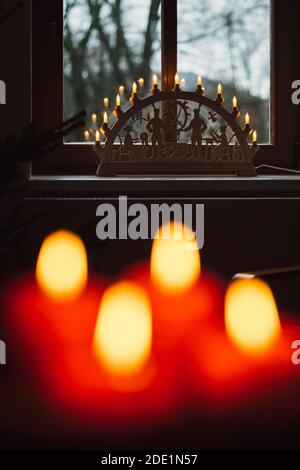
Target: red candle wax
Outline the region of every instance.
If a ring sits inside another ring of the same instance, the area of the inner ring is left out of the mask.
[[[206,325],[205,329],[191,332],[186,339],[187,343],[186,371],[187,375],[187,393],[200,408],[204,406],[215,409],[236,408],[254,399],[260,399],[269,391],[275,394],[276,390],[298,387],[300,377],[291,361],[292,349],[291,351],[292,336],[284,331],[269,351],[255,357],[250,357],[238,349],[226,336],[225,329],[215,325]]]
[[[197,329],[202,329],[206,323],[217,322],[223,322],[223,287],[220,281],[215,277],[206,274],[202,274],[198,281],[190,288],[183,293],[175,294],[169,294],[159,289],[157,285],[151,280],[150,271],[150,266],[145,263],[131,269],[126,272],[125,276],[134,280],[141,285],[147,290],[152,304],[154,323],[154,336],[162,349],[170,349],[178,348],[190,330]],[[183,353],[180,348],[179,354]]]

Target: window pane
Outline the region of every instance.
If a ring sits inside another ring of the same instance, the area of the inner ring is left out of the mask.
[[[125,85],[125,100],[130,94],[133,81],[143,76],[145,81],[144,88],[149,89],[151,85],[151,79],[153,70],[160,76],[161,51],[160,46],[160,6],[161,0],[64,0],[64,114],[66,118],[85,108],[89,115],[97,114],[97,124],[102,124],[103,97],[109,97],[109,112],[113,110],[116,95],[120,85]],[[83,134],[80,130],[68,136],[67,142],[80,142],[84,140]]]
[[[270,143],[270,110],[271,18],[271,0],[249,0],[245,2],[237,0],[178,0],[178,69],[181,75],[181,79],[185,79],[187,89],[194,89],[198,74],[202,75],[206,94],[211,97],[216,96],[217,85],[221,81],[223,85],[224,95],[226,99],[224,106],[230,109],[233,96],[237,96],[242,120],[247,111],[251,115],[252,125],[257,130],[260,143]]]

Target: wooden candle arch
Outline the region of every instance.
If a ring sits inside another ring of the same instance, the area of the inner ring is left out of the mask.
[[[97,170],[97,176],[112,176],[125,174],[154,175],[178,174],[195,175],[224,175],[253,176],[257,175],[252,162],[258,150],[257,144],[249,145],[248,140],[251,129],[249,125],[242,129],[237,121],[237,110],[230,113],[224,108],[219,100],[214,100],[202,95],[199,91],[187,92],[179,90],[169,92],[163,92],[159,91],[143,99],[135,98],[132,105],[124,112],[119,110],[117,119],[112,128],[104,127],[103,132],[106,137],[105,144],[95,147],[100,163]],[[178,122],[177,109],[179,105],[184,110],[186,119],[190,116],[188,102],[198,103],[199,112],[194,110],[195,115],[187,128],[178,131]],[[208,121],[219,123],[221,117],[223,121],[217,130],[222,132],[219,136],[216,131],[211,134],[211,138],[206,138],[201,135],[209,128],[200,114],[200,110],[202,106],[209,109]],[[137,143],[138,138],[132,138],[133,127],[129,125],[131,120],[147,123],[146,130],[139,135],[142,143]],[[177,135],[188,130],[192,130],[192,143],[182,143],[177,141]],[[143,118],[143,110],[151,105],[156,116],[151,119],[148,112],[148,119]],[[172,107],[176,114],[176,121],[170,125],[170,111]],[[173,125],[173,138],[166,140],[165,136]],[[127,130],[124,142],[120,137],[121,130]],[[158,103],[162,103],[163,120],[160,115],[161,109],[154,106]],[[228,142],[227,133],[228,126],[231,130],[232,134]],[[152,134],[152,145],[147,141]],[[234,145],[230,143],[232,139],[236,139]],[[206,145],[202,145],[202,140],[206,140]],[[119,137],[119,145],[115,144]]]

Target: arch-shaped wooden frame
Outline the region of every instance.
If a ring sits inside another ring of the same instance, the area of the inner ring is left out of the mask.
[[[220,103],[209,98],[196,91],[192,92],[178,90],[178,91],[169,92],[159,91],[145,98],[135,100],[134,104],[125,111],[121,113],[111,129],[109,130],[104,147],[96,147],[96,151],[101,161],[97,171],[97,176],[113,176],[119,174],[151,174],[155,175],[162,174],[187,174],[196,175],[206,174],[218,175],[231,174],[239,176],[257,176],[256,172],[252,162],[254,156],[257,152],[259,148],[250,147],[247,140],[247,135],[243,129],[239,125],[235,116],[227,111]],[[120,161],[116,162],[111,159],[113,146],[121,130],[132,117],[147,107],[160,102],[173,101],[179,100],[192,101],[204,106],[217,113],[227,124],[235,135],[237,139],[242,157],[242,161],[212,161],[208,162],[181,160],[183,161],[164,161],[124,162]]]

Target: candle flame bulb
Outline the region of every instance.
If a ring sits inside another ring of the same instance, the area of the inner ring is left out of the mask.
[[[150,303],[146,292],[136,284],[132,282],[123,281],[113,285],[104,292],[99,309],[99,313],[94,334],[93,345],[94,352],[104,368],[111,374],[120,377],[128,377],[136,375],[141,372],[149,360],[152,348],[152,315]]]
[[[180,80],[178,73],[176,73],[175,76],[175,86],[179,86]]]
[[[86,141],[87,140],[88,141],[90,137],[89,131],[87,129],[84,133],[84,137]]]
[[[140,87],[142,88],[144,85],[144,78],[140,77],[142,78],[139,78],[138,82]]]
[[[96,145],[98,143],[100,143],[100,134],[99,130],[97,130],[95,136]]]
[[[233,109],[236,109],[238,106],[237,98],[234,96],[232,102]]]
[[[119,93],[122,97],[123,93],[124,95],[125,89],[124,85],[120,85],[119,88]]]
[[[136,82],[133,82],[132,89],[133,94],[136,94],[137,92],[137,86]]]
[[[257,142],[257,132],[258,131],[254,130],[253,135],[253,143],[256,144]]]
[[[39,286],[47,295],[55,300],[62,301],[70,301],[78,297],[82,292],[86,286],[88,275],[88,265],[85,247],[81,239],[73,233],[65,230],[61,230],[48,235],[43,242],[38,257],[36,268],[36,279]]]
[[[253,279],[240,279],[233,282],[228,288],[225,299],[225,325],[227,334],[237,347],[247,354],[254,355],[260,354],[272,349],[273,345],[280,335],[281,327],[276,303],[272,292],[269,286],[263,281],[254,277]]]
[[[107,112],[104,112],[103,122],[104,124],[108,124],[108,116]]]
[[[151,256],[151,278],[161,291],[171,295],[181,294],[191,288],[199,278],[201,269],[200,256],[195,235],[189,227],[183,225],[178,222],[163,225],[158,231],[153,242]]]
[[[93,112],[91,119],[92,117],[92,122],[95,123],[97,122],[97,115],[94,113]]]
[[[202,79],[201,75],[198,75],[197,84],[200,88],[202,85]]]
[[[109,105],[109,100],[107,97],[103,99],[103,101],[104,107],[108,107]]]
[[[159,91],[158,84],[158,78],[156,74],[153,74],[152,85],[151,93],[152,92],[154,94]]]
[[[117,118],[119,118],[122,113],[121,106],[121,99],[119,93],[116,97],[116,104],[115,111],[114,113]]]
[[[217,97],[216,102],[221,106],[223,105],[224,101],[225,101],[223,96],[222,93],[222,87],[221,83],[219,83],[217,89]]]
[[[250,116],[248,112],[247,112],[245,116],[245,125],[248,126],[250,125]]]

